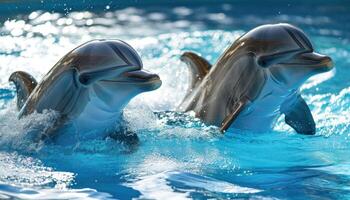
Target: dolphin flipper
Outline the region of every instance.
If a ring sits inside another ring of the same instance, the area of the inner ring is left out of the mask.
[[[311,135],[315,134],[316,131],[315,124],[312,114],[308,106],[305,101],[301,96],[299,93],[292,102],[294,102],[294,104],[287,103],[288,99],[285,104],[284,102],[281,107],[281,111],[285,116],[285,122],[289,125],[297,132],[301,134]]]
[[[205,59],[192,52],[185,52],[181,57],[181,61],[185,62],[188,65],[191,72],[192,77],[191,78],[191,82],[190,89],[191,89],[197,86],[206,75],[209,71],[212,65]]]
[[[17,109],[20,110],[23,106],[29,96],[33,90],[37,85],[37,81],[34,78],[34,77],[27,73],[22,71],[17,71],[13,73],[12,73],[9,79],[9,81],[14,83],[16,88],[17,96]]]
[[[222,121],[220,129],[221,132],[225,132],[230,126],[234,120],[238,117],[239,114],[242,110],[249,100],[247,97],[243,97],[239,102],[236,107],[233,111],[233,112],[226,116],[224,120]]]

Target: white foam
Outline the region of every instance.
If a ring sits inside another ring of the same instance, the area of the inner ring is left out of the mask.
[[[112,196],[106,193],[98,192],[92,189],[73,189],[69,190],[47,189],[36,189],[23,187],[19,187],[10,185],[5,185],[0,183],[0,199],[17,199],[38,200],[55,199],[68,200],[73,199],[80,200],[84,200],[115,199]]]
[[[69,172],[65,172],[55,171],[51,168],[43,166],[40,160],[27,156],[20,155],[16,153],[10,153],[0,152],[0,183],[5,184],[14,184],[18,186],[25,187],[36,187],[41,186],[43,187],[52,186],[57,189],[67,189],[71,185],[74,178],[74,174]]]
[[[3,149],[19,150],[32,152],[40,149],[43,143],[39,142],[32,142],[34,141],[38,141],[40,135],[52,127],[54,123],[58,116],[59,116],[57,112],[45,110],[42,114],[34,113],[30,115],[24,117],[19,120],[17,117],[19,115],[13,100],[8,105],[6,109],[0,110],[0,144]]]

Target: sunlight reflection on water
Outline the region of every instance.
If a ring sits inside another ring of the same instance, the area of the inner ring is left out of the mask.
[[[34,199],[49,197],[68,199],[146,198],[163,199],[170,196],[178,199],[197,198],[226,198],[289,199],[293,193],[303,199],[311,197],[319,191],[319,196],[332,198],[336,196],[332,191],[347,198],[349,180],[348,163],[350,124],[349,112],[350,102],[349,63],[349,40],[337,38],[344,35],[347,30],[331,27],[337,25],[331,16],[275,15],[265,18],[258,15],[231,16],[235,6],[225,4],[216,9],[182,7],[154,9],[128,8],[115,11],[97,12],[72,12],[65,14],[37,11],[5,21],[0,28],[0,106],[0,146],[0,196],[17,198]],[[188,86],[188,72],[185,65],[178,59],[183,51],[196,51],[213,63],[227,46],[248,29],[241,24],[253,24],[270,23],[275,21],[293,22],[302,26],[311,25],[306,31],[321,53],[329,54],[336,62],[336,70],[310,79],[302,88],[302,92],[315,117],[318,137],[307,137],[297,135],[279,119],[274,131],[267,133],[251,133],[238,130],[222,136],[215,127],[206,126],[189,114],[179,116],[175,113],[161,113],[165,110],[174,110],[183,97]],[[79,44],[95,38],[115,38],[127,40],[141,55],[145,69],[159,73],[164,83],[159,90],[141,95],[132,100],[125,111],[124,115],[131,128],[139,134],[141,144],[135,152],[126,152],[112,141],[82,141],[74,146],[33,144],[26,140],[23,131],[27,124],[34,121],[49,125],[52,113],[34,115],[18,122],[14,101],[14,87],[8,84],[8,77],[15,70],[29,71],[38,81],[66,53]],[[319,182],[329,183],[326,187]],[[240,25],[245,28],[236,28]]]

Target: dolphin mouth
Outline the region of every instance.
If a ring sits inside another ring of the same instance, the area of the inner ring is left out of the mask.
[[[138,70],[125,72],[120,75],[115,79],[101,80],[104,82],[111,82],[120,84],[133,85],[140,87],[145,89],[154,90],[160,87],[162,83],[160,77],[156,74],[149,72],[146,70],[140,69],[142,70]]]
[[[332,70],[333,68],[333,63],[332,59],[328,56],[313,52],[306,52],[301,54],[300,54],[295,57],[293,62],[282,63],[280,64],[291,66],[298,66],[309,67],[322,72],[326,72]]]

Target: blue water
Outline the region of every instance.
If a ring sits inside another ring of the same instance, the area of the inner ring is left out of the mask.
[[[350,117],[349,113],[350,101],[350,33],[350,5],[344,1],[314,3],[315,1],[278,2],[270,1],[266,3],[236,1],[232,3],[173,3],[171,5],[133,1],[118,7],[118,3],[71,5],[55,4],[51,2],[47,5],[33,2],[27,6],[18,2],[0,4],[0,10],[4,11],[0,18],[0,80],[0,198],[41,199],[225,199],[350,199]],[[308,80],[302,87],[302,93],[311,109],[317,125],[317,136],[298,135],[280,120],[273,131],[265,133],[246,132],[239,130],[222,135],[216,127],[205,126],[190,113],[184,114],[163,111],[175,110],[182,99],[188,84],[188,73],[185,65],[178,60],[182,52],[190,50],[198,52],[213,63],[227,46],[243,33],[260,24],[286,22],[302,27],[312,40],[316,50],[333,58],[336,69]],[[44,126],[51,124],[54,113],[36,114],[19,121],[16,117],[14,86],[7,82],[9,75],[16,70],[25,70],[39,80],[62,56],[77,45],[95,38],[118,38],[126,41],[136,48],[143,60],[145,68],[160,75],[164,83],[159,90],[138,96],[126,108],[124,115],[129,127],[138,133],[141,145],[132,147],[109,140],[81,140],[74,144],[66,145],[34,143],[24,136],[24,130],[30,123],[40,123]]]

